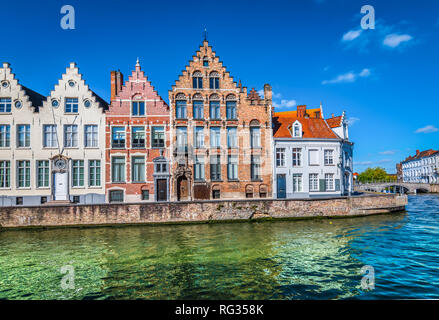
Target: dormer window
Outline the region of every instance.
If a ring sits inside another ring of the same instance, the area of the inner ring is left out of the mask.
[[[292,129],[292,133],[293,137],[302,137],[302,127],[300,122],[298,121],[297,121],[293,124]]]

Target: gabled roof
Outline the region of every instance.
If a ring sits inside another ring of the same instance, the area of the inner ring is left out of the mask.
[[[290,127],[296,120],[300,122],[302,126],[302,138],[332,139],[340,139],[331,129],[323,118],[303,118],[305,117],[300,118],[296,116],[292,116],[292,113],[286,113],[280,112],[274,114],[273,122],[274,126],[274,130],[273,135],[274,138],[292,138]]]
[[[45,101],[46,97],[28,88],[23,85],[21,85],[22,89],[26,92],[25,93],[29,98],[29,99],[34,107],[35,107],[35,111],[38,111],[38,108],[42,106],[43,105],[43,101]]]
[[[414,156],[409,156],[402,162],[404,162],[421,159],[422,158],[431,156],[435,154],[439,153],[439,151],[431,149],[427,150],[425,150],[421,152],[420,153],[418,149],[417,152]]]

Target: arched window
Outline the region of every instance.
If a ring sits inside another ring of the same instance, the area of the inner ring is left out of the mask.
[[[210,73],[209,77],[210,89],[219,89],[219,73],[215,71],[214,71]]]
[[[187,110],[186,97],[184,94],[180,93],[176,95],[176,118],[179,119],[186,119],[187,117]]]
[[[299,121],[295,121],[292,127],[292,133],[293,137],[302,137],[302,126],[300,122]]]
[[[267,196],[267,191],[268,189],[266,185],[262,184],[261,184],[259,188],[259,197],[262,198],[266,198]]]
[[[250,144],[252,149],[259,148],[261,147],[261,141],[260,124],[258,120],[255,119],[250,122]]]
[[[212,188],[212,198],[215,199],[220,199],[221,195],[220,186],[218,185],[213,185]]]
[[[220,106],[220,99],[219,95],[215,94],[214,94],[210,96],[210,119],[216,120],[220,120],[221,119]]]
[[[251,185],[247,185],[245,189],[246,189],[246,198],[253,198],[254,187]]]
[[[204,57],[203,60],[203,67],[208,67],[209,66],[209,62],[208,57]]]
[[[204,109],[203,98],[201,94],[195,94],[193,97],[192,102],[193,100],[193,118],[196,119],[204,119]]]
[[[193,88],[196,89],[202,89],[203,87],[203,76],[201,72],[199,71],[195,71],[193,74],[192,79],[193,77]]]
[[[235,95],[231,94],[229,94],[226,98],[226,116],[228,120],[236,120],[237,118],[236,102],[236,98]]]

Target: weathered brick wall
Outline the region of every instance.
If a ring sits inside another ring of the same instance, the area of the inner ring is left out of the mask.
[[[371,195],[351,198],[288,200],[242,200],[175,202],[153,203],[137,203],[63,206],[13,207],[0,207],[0,224],[2,228],[19,227],[27,227],[87,225],[102,225],[125,224],[198,222],[230,220],[245,220],[266,218],[342,217],[390,212],[403,210],[407,202],[407,196],[391,195]]]

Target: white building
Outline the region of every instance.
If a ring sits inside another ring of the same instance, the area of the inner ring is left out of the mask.
[[[311,109],[307,110],[305,106],[298,106],[296,111],[279,112],[274,114],[273,125],[274,152],[273,179],[273,198],[300,198],[349,195],[353,190],[353,160],[353,143],[349,141],[348,130],[348,125],[344,115],[324,120],[322,108]]]
[[[105,202],[105,122],[104,112],[108,107],[107,103],[89,89],[74,63],[70,65],[47,98],[19,84],[8,63],[3,63],[0,73],[0,206],[19,205],[37,205],[52,201],[59,201],[79,203],[100,203]]]
[[[416,155],[407,157],[401,164],[403,182],[416,183],[439,183],[439,151],[433,150],[431,149],[420,152],[419,150],[416,150]]]

